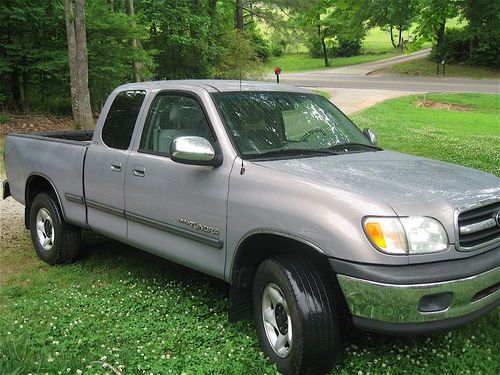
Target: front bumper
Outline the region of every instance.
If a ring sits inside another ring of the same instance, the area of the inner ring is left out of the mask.
[[[500,249],[498,248],[472,261],[474,257],[467,260],[435,263],[426,267],[428,272],[423,272],[425,265],[419,265],[416,269],[422,271],[420,278],[413,265],[393,267],[383,266],[376,267],[363,265],[338,267],[338,261],[331,261],[333,267],[356,326],[366,330],[395,334],[418,334],[452,328],[477,318],[498,306],[500,302]],[[339,267],[343,271],[357,269],[362,271],[346,273],[338,272]],[[461,267],[463,277],[456,277]],[[475,265],[467,268],[469,263]],[[476,273],[470,274],[476,268]],[[400,274],[406,277],[396,277]],[[403,267],[407,268],[405,274]]]

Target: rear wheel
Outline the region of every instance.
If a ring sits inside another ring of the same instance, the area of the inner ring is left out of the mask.
[[[253,290],[254,321],[262,350],[278,368],[283,374],[312,374],[328,372],[337,356],[336,352],[340,348],[337,312],[333,298],[333,294],[325,285],[318,270],[308,260],[292,257],[280,257],[266,260],[260,265],[256,273]]]
[[[30,211],[30,228],[32,241],[38,256],[47,263],[52,265],[64,263],[72,261],[78,256],[80,245],[81,229],[65,222],[57,199],[53,193],[48,192],[44,192],[37,195],[33,200]]]

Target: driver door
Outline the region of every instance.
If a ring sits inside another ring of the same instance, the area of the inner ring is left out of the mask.
[[[142,249],[217,277],[222,277],[224,272],[227,194],[231,163],[224,163],[218,168],[180,164],[173,161],[169,156],[171,142],[179,136],[202,136],[213,144],[216,140],[202,105],[197,97],[184,93],[164,92],[158,94],[152,103],[146,121],[138,150],[132,151],[128,159],[125,178],[125,205],[128,224],[128,242]]]

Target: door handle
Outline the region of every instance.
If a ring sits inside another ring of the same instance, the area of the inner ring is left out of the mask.
[[[145,175],[145,167],[138,165],[134,165],[132,170],[132,174],[135,176],[140,177],[144,177]]]
[[[120,163],[112,163],[110,168],[112,171],[119,172],[121,171],[122,164]]]

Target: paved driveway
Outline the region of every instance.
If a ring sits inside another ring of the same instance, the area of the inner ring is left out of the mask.
[[[380,90],[362,89],[340,88],[332,88],[318,87],[317,89],[330,93],[331,95],[330,101],[333,103],[346,114],[348,115],[360,110],[373,106],[385,100],[404,96],[420,94],[424,92],[397,91],[395,90]]]
[[[296,73],[282,73],[280,79],[281,83],[305,87],[318,87],[340,89],[338,88],[372,90],[380,90],[422,92],[490,93],[495,94],[500,94],[500,79],[487,79],[481,80],[457,78],[429,77],[385,76],[373,76],[369,73],[406,61],[423,57],[430,53],[428,49],[411,54],[399,56],[374,62],[333,69],[324,69],[315,71]],[[271,74],[266,79],[270,81],[276,79]]]

